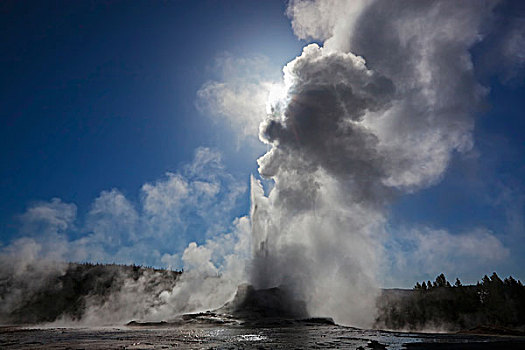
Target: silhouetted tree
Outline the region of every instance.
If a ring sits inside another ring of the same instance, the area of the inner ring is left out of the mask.
[[[494,272],[493,273],[490,278],[491,283],[495,285],[503,285],[503,282],[497,274],[498,273]]]
[[[481,284],[486,286],[490,285],[490,281],[491,282],[488,276],[486,275],[484,275],[482,279],[482,280]]]
[[[435,284],[436,287],[446,287],[447,285],[447,281],[444,274],[442,273],[436,277]]]

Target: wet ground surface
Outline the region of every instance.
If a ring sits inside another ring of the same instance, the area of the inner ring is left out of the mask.
[[[0,349],[6,349],[174,349],[318,349],[446,349],[525,349],[525,337],[499,337],[464,335],[398,333],[358,329],[334,325],[295,324],[293,325],[250,326],[242,325],[185,325],[181,326],[165,325],[153,325],[94,328],[46,328],[24,327],[0,327]]]

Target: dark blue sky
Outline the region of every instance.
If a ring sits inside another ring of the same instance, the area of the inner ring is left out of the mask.
[[[13,215],[23,212],[28,202],[58,197],[77,204],[81,213],[102,190],[116,187],[133,196],[141,185],[192,159],[195,147],[212,146],[235,150],[224,131],[210,126],[210,120],[197,112],[194,105],[196,92],[203,83],[214,76],[213,64],[216,57],[226,52],[238,56],[267,55],[278,68],[294,57],[302,46],[293,35],[288,19],[284,16],[285,6],[282,2],[239,1],[107,2],[3,2],[1,14],[2,39],[1,90],[2,120],[1,137],[1,216],[3,241],[12,234]],[[225,157],[232,172],[242,172],[247,182],[246,171],[255,171],[255,159],[247,159],[242,151]]]
[[[304,43],[295,37],[285,13],[286,5],[283,1],[179,1],[165,2],[135,1],[3,1],[0,5],[0,77],[0,143],[0,241],[5,245],[20,235],[20,215],[36,201],[48,201],[55,197],[78,206],[77,228],[82,226],[86,214],[101,191],[116,188],[136,205],[140,199],[139,190],[144,183],[156,181],[168,171],[179,173],[184,165],[191,162],[198,147],[209,147],[221,151],[226,171],[247,186],[249,174],[256,171],[256,156],[260,150],[239,146],[230,127],[213,121],[195,108],[196,93],[206,81],[221,78],[216,68],[216,59],[226,54],[236,57],[266,56],[269,66],[276,71],[300,53]],[[525,114],[525,92],[522,73],[507,81],[499,71],[479,69],[479,80],[490,89],[484,109],[477,114],[474,149],[466,154],[456,155],[443,179],[438,185],[403,197],[393,204],[390,225],[393,231],[408,225],[421,225],[461,232],[483,227],[493,232],[511,251],[512,259],[500,265],[501,272],[525,278],[519,267],[525,266]],[[495,43],[489,41],[472,49],[473,61],[483,68]],[[231,219],[248,212],[250,197],[246,194],[239,199],[229,215]],[[499,8],[501,17],[523,15],[519,1]],[[72,237],[83,233],[73,229]]]

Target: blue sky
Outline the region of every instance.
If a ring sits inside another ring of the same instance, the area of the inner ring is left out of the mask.
[[[12,234],[12,216],[24,211],[28,202],[56,197],[77,203],[80,211],[85,211],[101,190],[116,187],[133,196],[141,185],[191,160],[195,149],[202,145],[223,148],[229,168],[248,181],[248,172],[255,170],[255,161],[230,142],[230,130],[220,125],[210,125],[210,120],[195,109],[196,92],[203,83],[217,75],[214,65],[216,58],[227,53],[242,56],[267,55],[277,69],[297,54],[301,46],[292,33],[281,2],[269,2],[263,6],[260,2],[199,2],[181,1],[168,4],[143,2],[130,5],[123,2],[93,5],[86,3],[6,3],[2,16],[4,31],[2,75],[2,197],[2,231],[4,240]],[[275,37],[281,38],[278,45],[271,44]]]
[[[119,190],[133,206],[141,206],[142,185],[166,178],[166,172],[182,173],[201,146],[218,152],[229,174],[246,189],[250,173],[256,172],[256,158],[266,150],[260,145],[240,146],[232,128],[199,112],[196,107],[197,92],[206,81],[221,78],[222,60],[227,57],[255,58],[263,57],[265,67],[279,77],[281,67],[301,50],[302,44],[293,36],[283,2],[235,1],[177,1],[166,3],[138,2],[133,4],[122,2],[99,3],[5,2],[2,13],[3,39],[2,73],[1,184],[2,202],[0,223],[1,241],[5,246],[25,235],[40,236],[39,232],[27,232],[24,213],[58,198],[64,203],[73,204],[77,212],[64,233],[72,240],[90,233],[88,214],[102,191]],[[203,242],[210,225],[194,219],[191,224],[170,228],[174,243],[167,244],[171,250],[185,248],[176,235],[184,235],[185,245],[193,240]],[[238,196],[222,222],[229,223],[249,210],[249,194]],[[113,258],[117,261],[160,265],[158,258],[131,256]]]
[[[202,91],[216,83],[231,84],[233,91],[253,80],[275,82],[280,78],[282,66],[299,55],[306,42],[295,36],[283,1],[181,1],[167,2],[47,2],[5,1],[0,10],[1,55],[0,202],[0,241],[6,248],[22,237],[43,237],[51,221],[40,222],[32,216],[41,206],[65,213],[50,230],[72,240],[99,233],[104,236],[105,229],[129,232],[118,237],[131,248],[118,261],[180,267],[180,256],[169,260],[191,241],[201,242],[215,234],[229,232],[233,220],[249,212],[249,175],[257,172],[256,158],[266,151],[266,146],[240,132],[234,118],[218,118],[212,106],[203,106]],[[472,281],[494,271],[524,279],[525,253],[525,91],[522,60],[514,72],[494,65],[493,53],[498,44],[498,33],[470,50],[477,78],[488,90],[483,106],[476,114],[473,147],[469,152],[455,154],[440,182],[433,186],[400,197],[390,204],[388,228],[392,233],[421,227],[446,233],[446,238],[482,230],[501,242],[507,254],[486,264],[476,262],[475,255],[467,262],[472,266],[458,275]],[[169,192],[179,179],[189,190],[182,207],[164,214],[172,218],[175,212],[182,217],[158,237],[150,231],[156,222],[148,208],[149,190]],[[515,1],[505,3],[496,9],[498,31],[508,18],[523,18],[523,5]],[[104,198],[128,208],[116,224],[103,215]],[[79,255],[91,260],[107,261],[118,252],[118,244],[105,244],[100,237],[96,245],[104,245],[108,255]],[[410,285],[414,278],[428,279],[441,269],[415,272],[398,284]],[[140,250],[125,240],[142,243]],[[147,255],[156,248],[159,254]]]

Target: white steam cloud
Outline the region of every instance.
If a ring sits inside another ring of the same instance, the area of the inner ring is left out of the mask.
[[[256,138],[259,125],[264,119],[266,115],[266,105],[269,92],[278,80],[279,76],[272,71],[268,59],[262,56],[247,58],[234,58],[229,55],[224,55],[217,60],[215,69],[221,72],[221,81],[211,80],[204,83],[197,93],[196,107],[204,114],[218,120],[225,120],[233,129],[237,131],[241,141]]]
[[[432,185],[441,179],[454,152],[464,152],[471,149],[475,113],[486,90],[476,82],[469,49],[482,39],[481,26],[495,5],[492,1],[461,2],[445,1],[379,1],[362,3],[346,1],[292,1],[288,10],[294,29],[299,37],[324,41],[324,45],[310,44],[304,48],[302,54],[284,68],[284,94],[270,106],[271,113],[261,125],[260,138],[272,147],[259,161],[261,175],[275,180],[275,186],[267,197],[256,182],[252,181],[252,215],[254,254],[252,282],[256,287],[265,288],[281,285],[291,290],[294,295],[306,301],[311,314],[333,316],[337,322],[366,326],[372,321],[375,292],[382,262],[385,225],[387,218],[386,205],[396,196]],[[477,232],[440,246],[446,250],[459,243],[465,249],[472,244],[478,248],[492,246],[496,255],[504,255],[505,250],[494,236]],[[416,237],[421,249],[425,251],[424,240],[437,235]],[[441,251],[436,254],[446,258],[447,252]]]

